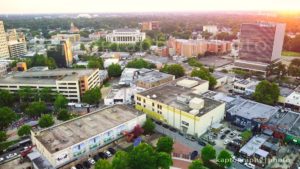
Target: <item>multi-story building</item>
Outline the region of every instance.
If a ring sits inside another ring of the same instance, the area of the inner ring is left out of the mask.
[[[152,30],[156,30],[160,29],[160,26],[159,21],[147,21],[149,22],[144,22],[140,23],[142,31]]]
[[[25,35],[21,32],[17,32],[17,30],[15,29],[8,29],[6,32],[6,38],[8,42],[11,41],[16,41],[26,43]]]
[[[59,34],[51,36],[52,39],[61,40],[69,40],[73,45],[73,43],[81,41],[80,40],[80,34]]]
[[[93,40],[97,40],[101,38],[105,38],[107,34],[107,31],[100,31],[96,32],[89,34],[89,38]]]
[[[95,87],[100,86],[99,73],[99,69],[82,69],[84,70],[78,69],[60,69],[41,71],[44,70],[38,67],[31,68],[27,71],[14,73],[10,75],[0,79],[0,89],[8,90],[13,93],[23,88],[30,87],[30,88],[40,90],[44,88],[51,88],[53,92],[57,92],[62,94],[69,100],[73,102],[81,102],[81,96],[88,90]]]
[[[9,64],[4,63],[0,63],[0,77],[6,75],[7,73],[7,65]]]
[[[173,75],[168,74],[153,70],[143,69],[142,69],[139,74],[136,81],[136,85],[139,87],[146,89],[148,89],[159,86],[166,83],[171,81],[175,79],[175,76]]]
[[[26,42],[10,41],[9,40],[8,45],[10,56],[11,57],[21,57],[27,54],[27,51]]]
[[[10,56],[9,53],[6,37],[6,34],[4,29],[4,25],[3,21],[0,21],[0,59],[10,58],[8,57]]]
[[[74,25],[73,21],[70,25],[70,28],[69,32],[72,33],[78,33],[81,31]]]
[[[52,57],[56,62],[57,66],[60,68],[64,68],[69,67],[72,65],[73,61],[72,51],[71,49],[72,47],[70,41],[67,39],[63,40],[53,40],[51,44],[47,46],[47,55],[48,57]]]
[[[242,24],[241,27],[240,42],[239,59],[235,61],[235,67],[242,69],[263,72],[265,72],[268,65],[272,63],[280,60],[283,44],[285,32],[285,24],[277,23],[251,23],[249,24]]]
[[[208,91],[208,82],[197,78],[186,77],[182,77],[168,83],[164,85],[158,86],[140,93],[135,94],[135,105],[136,109],[141,111],[145,113],[150,117],[156,120],[160,121],[173,127],[179,130],[184,133],[199,136],[205,133],[209,127],[214,124],[218,123],[224,118],[225,110],[225,103],[220,102],[203,96],[203,92],[204,93]]]
[[[254,85],[256,86],[259,82],[257,81],[251,80],[249,77],[248,79],[244,79],[238,80],[233,83],[233,91],[236,93],[243,94],[247,93],[247,90],[246,89]]]
[[[217,34],[218,30],[217,26],[215,25],[204,25],[203,27],[203,31],[204,31],[214,34],[214,35]]]
[[[140,32],[140,30],[134,29],[116,29],[118,30],[113,30],[113,32],[106,35],[106,41],[113,43],[122,44],[132,44],[143,41],[146,37],[146,34],[144,32]]]
[[[31,138],[32,138],[32,142],[40,153],[47,159],[54,168],[58,168],[63,166],[66,168],[70,168],[73,162],[88,157],[98,152],[98,149],[107,145],[124,136],[123,132],[131,132],[137,125],[142,126],[146,120],[146,115],[124,105],[114,105],[116,106],[107,107],[65,122],[39,131],[32,131]]]

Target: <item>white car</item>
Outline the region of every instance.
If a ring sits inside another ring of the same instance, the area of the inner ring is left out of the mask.
[[[255,169],[255,165],[251,163],[245,163],[245,166],[251,169]]]
[[[106,151],[105,154],[109,157],[113,156],[112,155],[109,151]]]
[[[227,145],[230,141],[231,140],[225,139],[224,141],[224,145]]]
[[[89,157],[88,162],[90,162],[93,166],[95,163],[94,159],[90,158]]]
[[[236,158],[235,160],[236,162],[243,163],[244,161],[244,159],[240,158]]]
[[[4,160],[4,158],[0,158],[0,162]]]
[[[7,159],[17,156],[17,153],[13,153],[6,156]]]
[[[78,169],[74,166],[72,166],[71,169]]]

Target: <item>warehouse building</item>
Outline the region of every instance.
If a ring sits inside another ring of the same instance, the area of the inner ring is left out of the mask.
[[[202,96],[202,94],[208,91],[208,82],[197,78],[187,77],[183,77],[168,83],[148,90],[140,93],[135,94],[135,108],[145,113],[150,117],[156,120],[160,121],[173,127],[187,134],[197,135],[199,136],[205,133],[210,126],[221,121],[224,117],[225,107],[225,103],[220,102],[206,97]]]
[[[33,143],[41,154],[49,161],[54,168],[58,168],[73,161],[86,157],[90,154],[97,151],[97,149],[106,145],[122,137],[124,131],[132,131],[136,125],[143,125],[146,119],[146,115],[139,112],[129,107],[122,105],[116,105],[114,106],[108,107],[65,122],[40,131],[34,132],[31,135]]]

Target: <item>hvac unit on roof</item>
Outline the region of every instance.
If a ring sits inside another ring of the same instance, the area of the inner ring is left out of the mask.
[[[154,94],[153,93],[152,98],[156,99],[154,98],[156,98],[158,97]]]

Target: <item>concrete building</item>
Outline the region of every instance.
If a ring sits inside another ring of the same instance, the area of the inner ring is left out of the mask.
[[[73,21],[70,25],[70,28],[69,32],[72,33],[78,33],[81,31],[74,25]]]
[[[69,101],[76,102],[81,102],[81,96],[88,90],[95,87],[100,86],[99,73],[99,69],[61,69],[49,70],[43,71],[43,68],[35,67],[25,72],[18,72],[5,77],[0,79],[0,88],[14,93],[23,88],[28,87],[39,90],[43,88],[51,88],[53,92],[58,92],[65,96]]]
[[[51,39],[60,40],[69,40],[71,44],[76,43],[74,42],[79,42],[80,40],[80,34],[59,34],[51,36]]]
[[[8,64],[4,63],[0,63],[0,77],[1,77],[7,74],[7,68]]]
[[[39,131],[33,131],[31,135],[33,143],[41,154],[47,159],[54,168],[58,168],[75,160],[87,157],[89,154],[96,153],[98,149],[111,143],[123,136],[123,132],[127,131],[129,132],[133,130],[135,126],[140,125],[141,127],[146,120],[146,115],[124,105],[114,105],[116,106],[107,107],[85,115]]]
[[[70,41],[67,39],[65,40],[53,40],[50,45],[47,46],[47,55],[48,57],[52,57],[55,61],[58,67],[60,68],[64,68],[69,67],[72,65],[73,61],[73,57],[71,48],[72,48]]]
[[[113,30],[113,32],[106,35],[106,41],[108,42],[120,44],[135,44],[135,43],[143,41],[146,37],[146,34],[144,32],[140,32],[140,30],[134,29],[115,29],[117,30]]]
[[[107,31],[100,31],[96,32],[89,34],[89,38],[93,40],[97,40],[103,38],[105,38],[107,34]]]
[[[143,70],[142,68],[142,70],[138,72],[138,77],[136,81],[136,85],[139,87],[146,89],[150,89],[151,88],[156,87],[169,82],[175,79],[175,76],[173,75],[168,74],[153,70],[144,70],[144,72],[142,72]]]
[[[286,95],[284,106],[292,109],[296,111],[300,112],[300,86],[299,86],[295,89],[294,90],[294,91],[287,96]]]
[[[24,33],[22,32],[17,32],[17,30],[15,29],[8,29],[6,32],[6,37],[8,42],[10,41],[14,41],[26,43],[26,39]]]
[[[208,82],[197,78],[186,77],[182,77],[168,83],[164,85],[158,86],[140,93],[135,94],[135,105],[136,109],[141,111],[145,113],[150,117],[156,120],[160,121],[177,129],[187,134],[197,135],[199,136],[205,133],[210,126],[221,121],[224,117],[225,107],[225,103],[220,102],[206,97],[202,96],[202,94],[208,91]]]
[[[3,21],[0,21],[0,59],[4,59],[9,58],[10,54],[9,56],[9,52],[6,38],[6,34],[4,29],[4,25]]]
[[[266,141],[267,143],[268,138],[267,136],[261,135],[259,136],[255,136],[250,139],[240,150],[241,155],[247,158],[251,157],[266,158],[269,156],[269,152],[266,151],[262,149],[261,148]]]
[[[161,22],[157,21],[148,21],[140,23],[142,31],[156,30],[160,29],[160,25],[159,23]]]
[[[215,25],[204,25],[203,27],[203,31],[205,31],[213,34],[213,35],[217,34],[218,30],[217,26]]]
[[[24,42],[13,41],[9,41],[8,44],[9,51],[10,55],[10,57],[22,57],[26,55],[27,54],[27,50],[26,43]]]
[[[241,69],[256,71],[265,73],[267,66],[272,63],[280,60],[283,43],[285,32],[285,24],[275,23],[252,23],[248,24],[241,24],[240,44],[241,42],[239,53],[239,59],[235,61],[235,67]]]
[[[107,96],[104,99],[104,104],[107,105],[124,104],[131,104],[134,102],[133,98],[134,94],[144,91],[146,89],[144,89],[137,87],[124,87],[120,88],[113,88],[109,91]]]
[[[246,89],[252,87],[250,86],[257,85],[258,83],[258,81],[251,80],[250,78],[246,79],[242,79],[234,82],[233,85],[233,90],[235,93],[244,94],[246,93]]]

